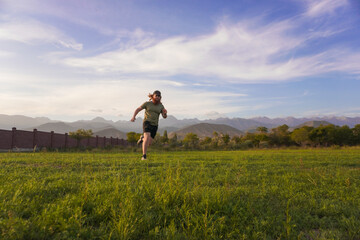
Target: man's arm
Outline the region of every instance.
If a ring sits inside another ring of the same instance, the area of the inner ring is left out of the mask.
[[[133,116],[131,120],[133,123],[136,119],[136,115],[142,110],[144,109],[142,107],[138,107],[135,111]]]
[[[161,113],[163,117],[163,118],[167,118],[167,110],[164,108]]]

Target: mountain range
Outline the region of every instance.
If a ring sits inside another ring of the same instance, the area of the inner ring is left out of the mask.
[[[292,117],[280,118],[273,118],[273,119],[265,117],[258,117],[252,118],[250,119],[260,123],[269,124],[273,126],[286,124],[290,127],[294,127],[298,125],[305,123],[303,122],[316,121],[325,121],[338,126],[348,125],[352,129],[356,124],[360,124],[360,117],[343,117],[329,116],[325,116],[323,117],[299,118]]]
[[[176,134],[178,138],[179,139],[183,139],[188,133],[192,133],[196,134],[199,138],[210,137],[212,137],[214,132],[225,134],[227,134],[231,137],[237,135],[237,136],[242,135],[245,133],[241,131],[228,125],[220,124],[203,123],[199,123],[197,124],[191,125],[170,133],[169,136],[170,138],[174,136]]]
[[[176,117],[169,115],[167,119],[160,119],[159,124],[159,133],[162,134],[166,129],[168,133],[174,132],[178,132],[188,127],[198,124],[205,123],[210,125],[198,125],[212,133],[218,129],[220,125],[226,125],[232,128],[243,132],[250,131],[254,131],[257,127],[262,126],[266,127],[270,129],[284,124],[288,125],[292,129],[305,123],[313,121],[313,124],[323,121],[330,124],[339,125],[337,126],[347,125],[352,128],[357,124],[360,124],[360,117],[324,117],[302,118],[289,117],[285,118],[278,118],[258,117],[246,119],[244,118],[220,118],[216,119],[200,120],[196,118],[190,119],[177,119]],[[20,130],[27,130],[31,131],[36,128],[39,131],[53,131],[57,133],[64,133],[72,131],[75,131],[80,128],[87,129],[92,129],[94,133],[100,133],[105,136],[109,136],[112,130],[118,136],[125,136],[127,132],[133,131],[136,132],[142,132],[142,118],[139,117],[135,122],[133,122],[122,120],[117,121],[107,120],[101,117],[97,117],[91,120],[82,120],[71,122],[67,122],[52,120],[46,117],[38,117],[34,118],[20,115],[8,115],[0,114],[0,129],[5,129],[10,130],[13,126]],[[196,127],[192,128],[195,132]],[[210,126],[213,128],[209,130]]]

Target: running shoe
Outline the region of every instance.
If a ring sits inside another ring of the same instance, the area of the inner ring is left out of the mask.
[[[142,134],[137,142],[137,145],[139,145],[143,143],[143,138],[144,138]]]

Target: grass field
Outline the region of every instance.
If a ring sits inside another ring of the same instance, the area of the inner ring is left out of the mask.
[[[7,239],[360,239],[360,148],[342,149],[298,150],[271,150],[215,152],[150,152],[148,161],[140,161],[140,153],[0,153],[0,239]]]

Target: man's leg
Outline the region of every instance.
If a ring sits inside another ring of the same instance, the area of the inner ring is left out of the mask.
[[[144,136],[142,148],[143,150],[143,155],[146,155],[147,151],[149,145],[151,144],[152,140],[150,133],[151,132],[144,132]]]

